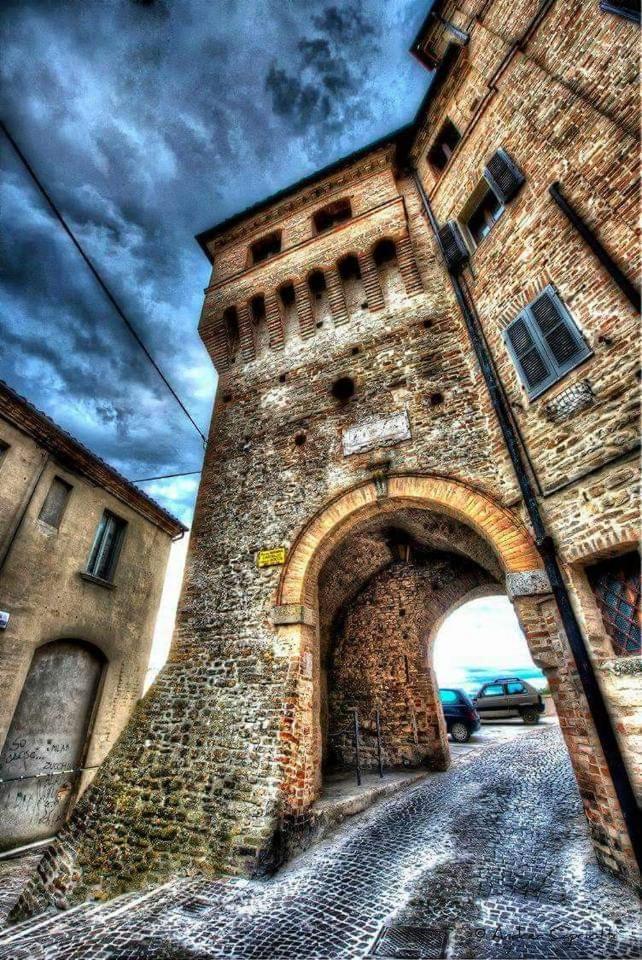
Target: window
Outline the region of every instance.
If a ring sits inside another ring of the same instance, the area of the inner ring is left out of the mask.
[[[482,689],[481,697],[499,696],[504,696],[504,687],[500,684],[492,684],[487,686]]]
[[[126,522],[109,511],[105,510],[97,530],[87,566],[87,573],[97,578],[108,582],[112,580],[121,547],[126,526]]]
[[[1,440],[0,439],[0,465],[2,464],[9,449],[9,444]]]
[[[591,350],[583,338],[571,315],[553,288],[549,286],[509,324],[504,333],[505,342],[530,399],[538,396],[591,354]]]
[[[238,352],[240,345],[240,329],[237,311],[235,307],[231,306],[226,309],[223,314],[223,320],[227,341],[229,357],[233,360]]]
[[[461,139],[461,134],[450,119],[446,119],[428,152],[427,157],[429,163],[433,169],[439,172],[443,171],[448,164],[454,150]]]
[[[638,553],[634,551],[623,556],[605,561],[588,570],[588,577],[600,610],[605,629],[611,640],[615,653],[620,656],[641,655],[640,607],[640,558]]]
[[[484,180],[482,184],[478,187],[467,209],[462,215],[461,219],[467,228],[475,246],[478,246],[489,233],[494,225],[504,212],[504,206],[490,186]]]
[[[349,199],[343,199],[334,202],[319,210],[313,214],[313,221],[316,233],[320,233],[333,228],[335,226],[350,219],[352,215],[351,205]]]
[[[50,487],[39,514],[39,520],[52,527],[58,529],[60,525],[72,486],[60,478],[55,477]]]
[[[604,12],[613,13],[631,20],[640,24],[641,18],[641,5],[640,0],[601,0],[600,5],[600,9]]]
[[[253,243],[250,248],[252,265],[259,263],[277,254],[281,251],[281,231],[276,231],[266,236],[261,238]]]
[[[456,691],[444,689],[439,691],[440,698],[442,703],[447,704],[457,703],[459,699]]]
[[[508,694],[520,694],[526,692],[525,688],[523,684],[519,682],[508,682],[506,685],[506,690]]]

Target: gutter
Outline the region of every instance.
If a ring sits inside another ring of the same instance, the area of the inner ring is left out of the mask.
[[[640,292],[627,277],[599,240],[593,231],[562,193],[560,183],[556,181],[549,188],[549,194],[553,200],[582,238],[592,252],[609,274],[612,279],[637,312],[640,313],[642,305]]]
[[[601,688],[597,679],[560,567],[553,538],[546,528],[512,421],[509,409],[477,319],[467,299],[459,277],[448,268],[448,274],[495,413],[510,457],[535,536],[535,541],[551,585],[552,592],[569,644],[621,809],[638,867],[642,874],[642,818]],[[439,227],[416,169],[411,167],[412,175],[440,251],[444,253],[438,232]]]

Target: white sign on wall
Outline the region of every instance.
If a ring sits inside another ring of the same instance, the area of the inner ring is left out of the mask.
[[[368,418],[345,429],[342,435],[343,452],[345,456],[363,452],[382,445],[389,445],[412,438],[407,410],[404,410],[387,416]]]

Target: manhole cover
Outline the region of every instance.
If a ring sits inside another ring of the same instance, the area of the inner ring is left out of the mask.
[[[382,928],[369,954],[389,958],[404,958],[408,960],[430,960],[444,958],[447,939],[447,930],[443,928],[434,928],[398,925],[390,925]]]

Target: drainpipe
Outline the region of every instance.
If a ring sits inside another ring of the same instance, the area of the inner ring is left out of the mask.
[[[577,670],[614,786],[638,866],[642,874],[642,833],[640,811],[602,692],[600,687],[560,568],[554,543],[545,525],[512,422],[511,416],[489,352],[486,347],[477,319],[466,297],[459,277],[447,268],[454,292],[515,472],[516,476],[535,535],[535,541],[551,585],[552,592],[575,662]],[[439,227],[416,169],[412,168],[412,175],[442,256],[444,252],[438,234]]]
[[[49,460],[49,453],[43,453],[41,462],[36,469],[30,481],[22,501],[0,547],[0,571],[2,570],[13,544],[21,528],[26,513],[29,508],[41,477]]]
[[[555,182],[549,188],[549,194],[554,201],[583,239],[589,248],[606,270],[628,300],[639,314],[642,305],[640,292],[630,281],[598,239],[593,231],[571,204],[562,194],[559,182]]]

